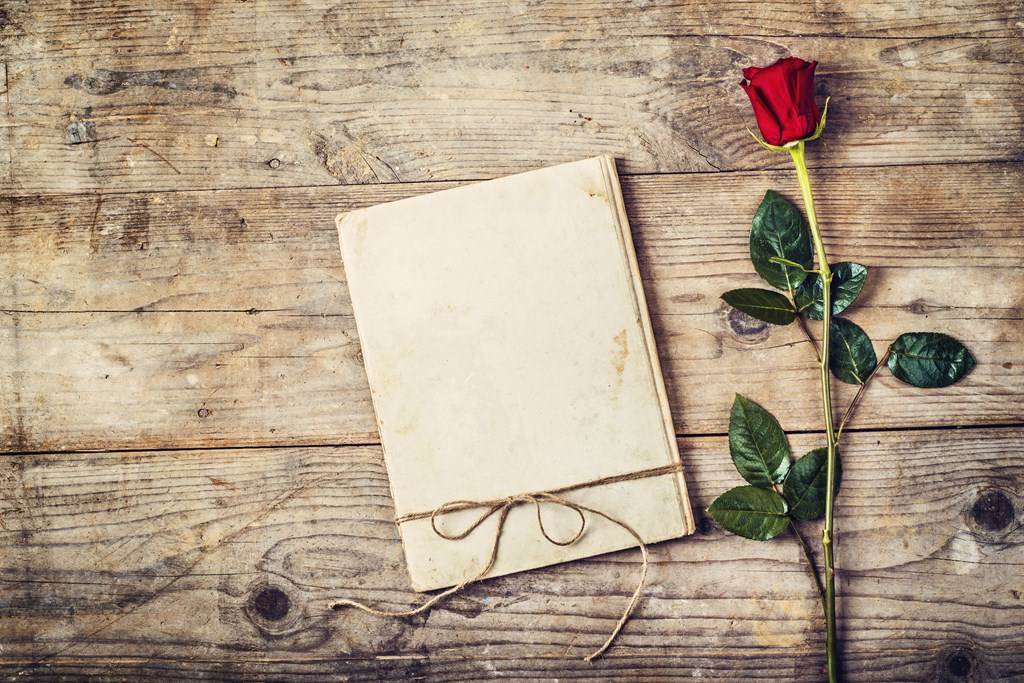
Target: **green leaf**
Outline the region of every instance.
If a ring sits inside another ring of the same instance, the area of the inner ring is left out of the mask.
[[[750,256],[757,274],[773,287],[786,291],[794,289],[808,276],[804,269],[809,269],[813,266],[811,236],[798,209],[776,192],[768,190],[753,219],[750,237]],[[799,267],[771,261],[772,257],[803,265]]]
[[[734,463],[743,478],[755,486],[771,489],[773,483],[780,483],[784,480],[790,466],[790,450],[787,437],[774,416],[757,404],[737,393],[731,410],[729,430],[730,452]]]
[[[733,533],[750,539],[762,541],[771,539],[784,531],[789,523],[784,499],[776,492],[749,486],[742,486],[730,490],[718,497],[707,509],[714,519],[727,530]]]
[[[833,315],[838,315],[851,305],[859,295],[867,279],[868,269],[864,266],[850,262],[840,262],[831,266],[833,276],[831,285],[832,311]],[[819,274],[812,272],[794,292],[798,312],[814,320],[823,320],[823,304],[822,299],[823,291],[822,280]]]
[[[792,304],[788,298],[781,294],[770,290],[753,288],[746,288],[728,291],[720,297],[731,306],[755,318],[774,325],[789,325],[795,318],[795,312]]]
[[[800,520],[811,521],[821,518],[825,512],[825,495],[827,487],[827,448],[818,448],[807,453],[793,464],[785,481],[783,495],[789,509],[790,515]],[[838,495],[841,475],[841,466],[837,450],[834,490]]]
[[[892,343],[887,367],[897,379],[914,386],[925,388],[936,388],[948,386],[958,381],[975,366],[975,358],[956,338],[940,333],[917,332],[903,334]]]
[[[861,328],[847,319],[838,317],[831,320],[831,346],[829,362],[830,371],[841,381],[851,384],[863,384],[878,362],[870,339]]]

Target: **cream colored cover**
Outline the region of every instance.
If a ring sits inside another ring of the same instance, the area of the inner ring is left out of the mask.
[[[454,500],[486,500],[551,489],[677,463],[679,454],[613,158],[607,155],[353,211],[337,217],[343,259],[397,516],[427,511]],[[648,543],[693,533],[693,520],[681,472],[566,492],[562,497],[601,511],[630,525]],[[542,538],[533,506],[519,505],[510,510],[491,577],[636,546],[636,541],[622,528],[588,513],[586,533],[575,543],[561,548]],[[491,554],[498,514],[463,540],[451,541],[434,534],[429,518],[401,522],[400,528],[413,587],[424,591],[454,585],[478,574]],[[545,503],[544,522],[551,536],[571,537],[580,520],[573,511]],[[457,530],[481,513],[475,510],[444,515],[443,529]]]

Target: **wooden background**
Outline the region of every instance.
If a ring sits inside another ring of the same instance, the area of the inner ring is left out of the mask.
[[[6,680],[425,680],[821,680],[824,620],[792,537],[759,544],[726,534],[701,511],[718,494],[737,483],[723,436],[733,392],[742,392],[776,412],[798,453],[821,444],[813,355],[794,328],[770,328],[729,312],[717,295],[757,281],[745,253],[750,216],[767,187],[799,197],[787,157],[765,153],[745,132],[753,117],[738,85],[740,68],[792,54],[819,59],[818,99],[831,96],[826,145],[813,144],[809,159],[830,255],[870,265],[869,284],[852,317],[870,332],[880,353],[901,331],[942,330],[965,341],[980,363],[961,385],[925,393],[883,376],[872,387],[847,439],[837,522],[842,652],[849,681],[1024,681],[1024,382],[1024,205],[1024,6],[1020,0],[633,1],[151,0],[0,0],[0,184],[0,671]],[[604,153],[617,156],[699,528],[697,536],[655,547],[646,597],[611,653],[589,667],[578,659],[604,641],[633,588],[639,564],[635,550],[483,582],[422,616],[394,621],[325,608],[332,597],[351,596],[400,609],[418,600],[408,587],[332,219],[341,210]]]

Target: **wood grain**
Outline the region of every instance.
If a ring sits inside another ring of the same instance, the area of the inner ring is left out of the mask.
[[[671,680],[684,678],[817,681],[822,662],[820,609],[793,538],[757,543],[730,536],[705,519],[698,535],[653,547],[650,581],[640,608],[609,656],[588,668],[577,657],[600,642],[618,616],[639,568],[633,551],[482,582],[421,617],[393,620],[325,609],[329,599],[343,594],[396,608],[420,600],[409,588],[379,447],[323,447],[88,454],[44,454],[4,459],[0,485],[0,537],[9,550],[0,557],[0,627],[5,635],[0,662],[5,674],[43,680],[90,674],[108,681],[150,676],[170,680],[388,680],[403,678],[450,681],[504,677],[516,680]],[[848,436],[838,530],[845,663],[850,681],[935,681],[968,662],[977,680],[1012,680],[1021,674],[1024,548],[1020,537],[1024,482],[1024,431],[993,429],[860,433]],[[695,509],[703,509],[717,494],[738,483],[721,436],[680,440]],[[813,435],[792,438],[796,454],[818,445]],[[1001,508],[978,502],[1001,496]]]
[[[551,0],[538,7],[525,2],[498,3],[462,0],[418,2],[414,7],[393,3],[388,7],[358,0],[340,7],[309,0],[263,3],[254,8],[213,2],[184,5],[156,2],[141,6],[126,0],[84,1],[69,9],[57,0],[36,0],[31,3],[10,3],[4,29],[7,36],[23,36],[38,28],[58,37],[79,30],[78,40],[63,47],[73,55],[90,56],[113,40],[131,41],[137,48],[167,37],[163,24],[180,25],[172,45],[189,46],[180,23],[206,38],[221,37],[220,48],[244,48],[245,42],[228,42],[240,28],[241,20],[257,16],[267,23],[250,27],[270,33],[272,29],[299,31],[298,24],[311,18],[330,20],[321,25],[336,34],[343,26],[376,28],[378,33],[389,25],[424,33],[462,18],[492,29],[504,17],[520,17],[520,30],[540,31],[549,28],[573,28],[582,22],[610,41],[647,34],[697,36],[782,36],[942,38],[951,37],[1018,37],[1020,2],[952,0],[925,0],[909,5],[883,0],[827,1],[804,7],[774,0],[758,3],[710,3],[697,0],[663,0],[656,2],[626,2],[612,8],[595,0]]]
[[[824,620],[792,538],[759,544],[729,536],[705,517],[694,537],[656,546],[645,598],[610,655],[587,667],[578,659],[605,639],[634,585],[639,559],[630,551],[484,582],[424,616],[394,621],[326,609],[328,599],[344,595],[399,608],[422,598],[409,589],[332,220],[339,211],[606,152],[617,157],[695,511],[741,480],[733,474],[723,433],[733,392],[745,393],[778,414],[797,454],[821,444],[812,354],[796,328],[770,328],[731,313],[717,297],[726,289],[758,285],[747,258],[746,235],[753,210],[768,187],[798,196],[788,159],[761,151],[743,129],[754,122],[738,84],[740,68],[793,54],[820,60],[817,95],[831,97],[826,146],[811,149],[812,179],[831,257],[869,265],[869,283],[851,317],[870,332],[879,351],[901,331],[940,330],[964,339],[980,363],[961,385],[939,391],[915,391],[884,375],[870,390],[844,446],[844,481],[837,511],[841,642],[848,681],[1024,681],[1022,582],[1024,295],[1024,140],[1022,0],[819,0],[813,3],[679,0],[597,0],[256,1],[0,0],[0,485],[0,679],[16,681],[532,681],[821,680]]]
[[[435,183],[351,188],[125,194],[11,199],[3,202],[2,240],[10,257],[0,262],[0,363],[15,371],[0,375],[0,444],[17,451],[362,443],[378,441],[332,218],[342,210],[452,186]],[[871,267],[867,289],[849,315],[871,334],[879,353],[902,331],[934,330],[954,334],[970,347],[980,364],[963,383],[941,391],[914,390],[884,375],[871,388],[853,426],[859,428],[1016,424],[1020,419],[1024,284],[1024,210],[1015,197],[1024,180],[1017,164],[983,164],[869,169],[817,170],[814,179],[832,260],[856,260]],[[789,431],[821,429],[813,356],[797,327],[771,327],[732,313],[718,298],[722,291],[759,284],[747,257],[747,226],[763,191],[772,186],[794,198],[798,192],[791,172],[628,177],[623,184],[677,430],[684,434],[724,433],[733,392],[741,392],[771,408]],[[853,393],[841,384],[836,405],[845,405]]]
[[[7,159],[0,159],[10,192],[23,194],[382,183],[485,178],[600,154],[618,155],[625,173],[694,172],[782,167],[788,162],[751,144],[743,125],[754,125],[738,81],[741,68],[794,53],[820,59],[818,95],[831,95],[828,164],[843,166],[1022,159],[1023,90],[1017,67],[1024,57],[1019,36],[1020,2],[818,3],[811,12],[781,3],[671,3],[597,4],[436,2],[405,6],[366,1],[335,6],[319,2],[150,4],[102,3],[9,3],[5,33]]]

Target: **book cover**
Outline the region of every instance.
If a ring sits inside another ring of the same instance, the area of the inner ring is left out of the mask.
[[[470,527],[485,509],[462,509],[429,518],[429,512],[454,501],[490,501],[547,491],[625,523],[648,544],[689,534],[695,528],[681,470],[574,489],[578,484],[679,464],[675,434],[613,158],[598,157],[352,211],[337,218],[343,260],[409,572],[415,590],[428,590],[455,585],[474,577],[486,566],[500,531],[500,543],[487,576],[496,576],[637,546],[634,536],[600,515],[585,513],[586,528],[576,541],[561,546],[548,539],[571,539],[581,526],[577,511],[541,501],[543,530],[534,504],[511,505],[503,525],[495,514],[458,541],[442,537]]]

